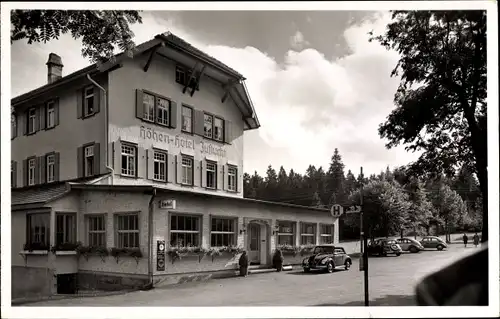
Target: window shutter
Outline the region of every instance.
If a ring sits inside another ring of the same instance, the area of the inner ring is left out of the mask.
[[[61,153],[57,152],[55,154],[55,159],[54,178],[56,182],[60,180],[60,154]]]
[[[237,168],[236,182],[235,186],[236,188],[236,192],[241,192],[242,188],[239,187],[239,182],[243,180],[243,174],[242,170],[238,169]]]
[[[176,158],[176,164],[177,168],[176,171],[176,175],[177,183],[180,184],[182,183],[182,167],[181,162],[182,164],[182,159],[180,155],[177,155]]]
[[[54,118],[55,126],[59,125],[59,98],[55,98],[54,101]]]
[[[204,115],[203,111],[199,110],[194,110],[194,134],[201,135],[199,136],[204,136]]]
[[[100,152],[100,143],[95,143],[94,146],[94,175],[99,175],[101,171],[101,167]]]
[[[13,174],[13,178],[11,187],[13,188],[17,187],[17,163],[16,161],[12,161],[12,166]]]
[[[24,160],[23,161],[22,169],[23,173],[23,184],[24,186],[28,186],[28,160],[26,159]]]
[[[146,150],[147,162],[147,179],[152,180],[154,179],[154,150],[150,149],[148,150]],[[167,163],[168,165],[168,162]]]
[[[114,142],[113,141],[114,156],[115,156],[114,160],[114,164],[113,169],[114,167],[115,174],[121,174],[121,170],[122,166],[121,162],[122,158],[121,153],[121,142],[122,141],[118,140]]]
[[[201,187],[203,187],[203,188],[207,187],[207,169],[206,160],[204,159],[200,161],[201,175]]]
[[[78,119],[83,118],[83,89],[80,89],[76,91],[77,107],[77,117]]]
[[[40,162],[39,169],[39,180],[40,184],[45,184],[47,181],[47,177],[46,179],[47,174],[46,165],[46,156],[43,156],[39,157],[39,164]],[[55,170],[55,167],[54,168]]]
[[[84,148],[82,147],[78,147],[77,150],[77,168],[78,178],[80,178],[84,177]]]
[[[29,111],[28,109],[25,113],[24,111],[23,122],[23,129],[24,135],[27,135],[29,131],[28,125],[29,121]]]
[[[229,143],[230,143],[233,141],[232,132],[232,124],[230,121],[226,120],[224,122],[224,142]]]
[[[176,172],[176,168],[175,155],[171,154],[168,154],[167,157],[167,178],[169,183],[174,183],[175,181]]]
[[[173,101],[170,101],[170,127],[172,128],[176,128],[177,126],[177,118],[178,114],[177,107],[177,103]]]
[[[40,129],[40,119],[41,109],[43,109],[39,106],[35,108],[35,127],[34,132],[38,132]]]
[[[36,157],[35,160],[35,184],[40,184],[41,182],[42,161],[42,159],[44,157]]]
[[[223,176],[223,190],[228,190],[228,165],[226,164],[224,165]]]
[[[202,162],[200,161],[193,161],[193,186],[200,187],[202,183],[201,178],[202,180]]]
[[[46,126],[46,104],[43,104],[39,106],[39,118],[36,120],[39,120],[39,126],[40,130],[45,130]]]
[[[136,89],[136,117],[143,120],[144,116],[143,95],[143,91],[139,89]]]
[[[101,90],[97,87],[94,86],[94,113],[98,113],[100,110],[101,94]]]
[[[219,190],[223,189],[224,173],[224,165],[218,163],[217,168],[217,189]]]
[[[19,122],[17,114],[13,116],[15,117],[14,118],[13,121],[14,119],[15,130],[14,130],[12,138],[13,138],[17,137],[19,128]]]
[[[136,177],[146,179],[147,177],[147,165],[146,150],[142,147],[137,147],[136,150],[137,150],[136,165]]]

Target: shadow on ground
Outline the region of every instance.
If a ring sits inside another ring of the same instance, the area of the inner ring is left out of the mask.
[[[415,296],[411,295],[387,295],[387,296],[373,300],[370,300],[370,306],[417,306]],[[337,303],[319,304],[314,306],[348,306],[353,307],[360,306],[364,306],[364,299],[359,301],[355,301],[341,304]]]

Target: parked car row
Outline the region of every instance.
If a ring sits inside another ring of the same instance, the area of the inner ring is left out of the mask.
[[[367,249],[368,255],[373,256],[385,256],[393,254],[397,256],[401,255],[403,251],[407,251],[411,253],[417,253],[425,249],[433,249],[442,250],[449,247],[442,238],[434,236],[424,236],[420,242],[414,239],[406,237],[393,239],[389,238],[380,238],[369,242]],[[345,251],[343,247],[328,244],[315,246],[311,255],[303,259],[302,264],[304,272],[309,272],[312,270],[322,270],[331,273],[336,269],[341,268],[349,270],[352,264],[352,259]]]

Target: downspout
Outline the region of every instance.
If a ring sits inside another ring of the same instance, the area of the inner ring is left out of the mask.
[[[143,290],[148,290],[153,288],[153,244],[154,246],[153,239],[154,230],[153,232],[154,201],[156,196],[156,188],[153,188],[152,195],[148,207],[148,264],[148,274],[149,282]]]
[[[96,86],[103,92],[104,98],[103,108],[104,108],[105,133],[105,157],[106,159],[105,164],[105,168],[109,171],[111,172],[111,185],[115,184],[114,183],[114,169],[109,166],[109,154],[108,156],[109,150],[109,129],[108,110],[108,106],[107,93],[106,89],[105,89],[89,76],[91,75],[87,73],[87,77],[90,82],[91,82]]]

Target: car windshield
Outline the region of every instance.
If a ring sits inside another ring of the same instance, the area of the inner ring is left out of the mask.
[[[394,240],[387,240],[386,243],[388,245],[396,244],[396,241]]]
[[[314,248],[313,254],[333,254],[334,252],[334,247],[323,246],[319,246]]]

